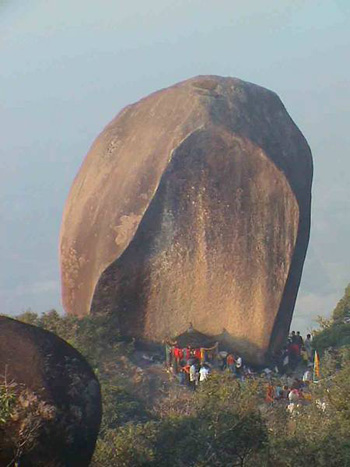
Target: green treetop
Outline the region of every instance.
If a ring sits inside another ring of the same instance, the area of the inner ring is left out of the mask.
[[[346,287],[344,295],[340,300],[334,310],[333,313],[332,317],[335,322],[344,321],[345,318],[350,318],[350,285],[349,283],[347,287]]]

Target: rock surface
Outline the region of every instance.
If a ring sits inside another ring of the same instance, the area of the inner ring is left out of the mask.
[[[262,362],[269,351],[277,350],[289,329],[309,238],[312,167],[311,152],[303,136],[289,116],[277,95],[267,89],[233,78],[200,76],[155,93],[122,110],[96,139],[73,184],[65,209],[61,231],[60,250],[63,304],[67,312],[79,315],[110,311],[119,315],[122,332],[156,341],[184,332],[190,321],[196,330],[211,335],[224,334],[235,349],[253,361]]]
[[[14,419],[11,425],[15,434],[17,423],[23,423],[19,430],[23,444],[23,452],[20,457],[20,465],[24,467],[38,466],[53,467],[88,467],[93,453],[101,419],[101,401],[99,384],[90,367],[81,354],[63,340],[48,331],[4,317],[0,316],[0,383],[15,383],[17,391],[21,391],[21,406],[30,410],[30,405],[36,404],[31,413],[40,414],[40,420],[44,420],[33,445],[28,444],[23,426],[27,426],[27,433],[35,427],[36,421],[28,417],[26,422]],[[18,449],[16,436],[9,436],[11,427],[2,434],[3,424],[0,428],[0,465],[9,465]]]

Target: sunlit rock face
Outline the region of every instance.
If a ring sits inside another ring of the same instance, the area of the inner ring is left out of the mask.
[[[0,385],[10,384],[15,388],[17,404],[26,415],[16,418],[17,408],[11,424],[1,423],[0,428],[0,466],[13,465],[13,459],[19,461],[19,465],[26,467],[87,467],[90,463],[93,454],[101,420],[101,399],[99,383],[89,365],[78,351],[52,333],[39,328],[0,316]]]
[[[67,312],[79,315],[111,311],[119,316],[122,333],[157,341],[182,333],[191,321],[195,329],[205,334],[218,335],[224,330],[232,347],[254,362],[263,362],[267,353],[279,348],[289,328],[300,280],[309,237],[312,163],[310,150],[303,136],[291,119],[277,95],[259,86],[233,78],[200,76],[155,93],[122,110],[97,138],[86,158],[73,184],[64,212],[60,243],[63,303]]]

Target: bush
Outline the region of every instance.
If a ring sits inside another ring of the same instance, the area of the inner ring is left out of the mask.
[[[338,348],[348,346],[350,346],[350,284],[346,287],[344,295],[340,300],[333,311],[332,318],[328,320],[319,318],[320,329],[314,333],[313,346],[322,354],[329,348]]]
[[[101,467],[114,466],[127,467],[152,466],[154,467],[158,464],[154,464],[155,456],[155,442],[159,428],[156,423],[150,422],[143,424],[128,424],[116,430],[111,430],[105,433],[102,439],[98,440],[91,467]]]
[[[340,300],[337,305],[333,311],[332,316],[333,321],[336,322],[342,322],[345,318],[350,318],[350,285],[349,283],[345,290],[344,295]]]
[[[54,407],[42,401],[38,395],[14,382],[8,382],[5,376],[0,384],[0,465],[13,465],[24,456],[25,456],[37,446],[37,441],[48,424],[52,423],[56,416],[56,412]]]
[[[99,443],[95,453],[93,466],[100,467],[109,465],[166,467],[187,466],[215,466],[246,465],[260,449],[264,448],[267,437],[266,427],[257,406],[258,393],[256,383],[248,383],[242,384],[226,374],[219,377],[214,376],[195,394],[188,394],[192,405],[183,404],[183,411],[170,405],[168,415],[163,404],[160,419],[144,423],[128,423],[114,430],[106,431]]]

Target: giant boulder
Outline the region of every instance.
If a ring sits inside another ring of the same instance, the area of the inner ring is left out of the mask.
[[[123,333],[156,341],[182,333],[191,321],[195,329],[205,334],[219,335],[223,330],[234,348],[253,361],[262,362],[268,352],[279,348],[289,329],[309,238],[312,170],[312,158],[307,142],[290,117],[276,94],[262,87],[233,78],[199,76],[155,93],[122,110],[96,139],[73,184],[65,208],[61,230],[60,249],[63,304],[66,311],[80,316],[100,312],[117,313]]]
[[[14,465],[16,460],[23,467],[88,467],[93,453],[101,419],[101,400],[99,383],[90,367],[81,354],[63,340],[50,332],[6,317],[0,316],[0,411],[2,419],[0,425],[0,466]],[[8,415],[5,409],[7,400],[4,396],[6,392],[15,394],[16,402]]]

